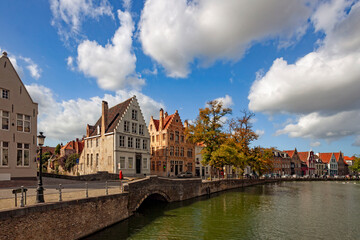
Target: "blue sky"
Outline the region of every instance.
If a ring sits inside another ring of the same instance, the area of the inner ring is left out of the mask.
[[[259,3],[255,1],[175,0],[118,1],[104,0],[24,0],[20,1],[1,1],[0,6],[0,49],[7,52],[34,100],[39,103],[39,114],[38,129],[44,131],[50,146],[85,135],[86,123],[94,124],[100,115],[101,100],[105,99],[112,106],[134,95],[138,98],[147,122],[151,115],[158,116],[158,110],[162,107],[171,114],[178,109],[182,119],[195,119],[199,110],[208,100],[219,99],[233,109],[233,117],[239,116],[242,109],[249,109],[256,113],[254,128],[261,136],[254,144],[286,150],[296,148],[301,151],[313,150],[317,152],[342,151],[347,155],[359,154],[360,138],[360,100],[357,96],[360,89],[360,6],[358,1],[343,0],[315,1],[298,0],[290,1],[272,0]]]

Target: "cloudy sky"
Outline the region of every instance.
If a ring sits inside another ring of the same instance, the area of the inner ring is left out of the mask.
[[[199,108],[204,107],[209,100],[218,99],[233,109],[233,116],[239,116],[244,108],[255,112],[254,127],[260,138],[254,144],[283,150],[296,148],[301,151],[313,150],[317,152],[342,151],[348,156],[360,152],[360,2],[347,0],[269,0],[265,1],[247,0],[122,0],[21,0],[0,2],[0,51],[6,51],[34,100],[39,103],[39,130],[44,131],[50,146],[85,135],[86,123],[94,124],[100,115],[102,99],[107,101],[112,106],[136,94],[147,121],[153,114],[156,118],[161,107],[170,113],[178,110],[183,120],[196,118]]]

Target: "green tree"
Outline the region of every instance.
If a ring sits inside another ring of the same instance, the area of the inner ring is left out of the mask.
[[[222,154],[227,154],[229,149],[224,146],[220,149],[226,139],[226,135],[223,131],[224,122],[223,120],[225,116],[232,113],[232,110],[229,108],[224,108],[222,102],[214,100],[207,103],[207,107],[203,109],[199,109],[199,114],[194,124],[189,124],[189,126],[186,130],[186,136],[188,141],[194,143],[201,143],[205,146],[202,151],[203,160],[202,164],[207,165],[209,164],[210,166],[219,168],[223,166],[222,160],[226,159]]]
[[[360,172],[360,158],[357,154],[357,156],[355,156],[355,160],[353,161],[353,165],[351,166],[350,167],[351,170],[359,174]]]
[[[250,150],[250,155],[248,156],[248,160],[247,162],[250,167],[257,172],[260,176],[272,169],[273,165],[272,163],[273,153],[273,149],[269,148],[261,148],[260,146],[254,148]]]
[[[60,150],[61,146],[59,143],[55,148],[54,152],[57,156],[58,155],[60,154]]]
[[[69,155],[66,160],[65,163],[65,167],[64,169],[69,172],[71,171],[71,170],[76,164],[77,159],[79,158],[79,154],[75,153],[74,153],[70,155]]]

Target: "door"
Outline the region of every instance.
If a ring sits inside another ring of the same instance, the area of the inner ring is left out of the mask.
[[[179,175],[178,174],[178,165],[175,165],[175,176]]]
[[[141,172],[141,154],[137,154],[136,157],[136,174],[140,174]]]

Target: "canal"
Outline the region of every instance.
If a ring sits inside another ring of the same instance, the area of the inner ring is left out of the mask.
[[[360,214],[360,182],[284,182],[280,183],[256,186],[224,192],[218,194],[186,201],[166,204],[162,202],[154,201],[145,202],[134,216],[86,238],[87,239],[360,239],[360,230],[359,226]]]

